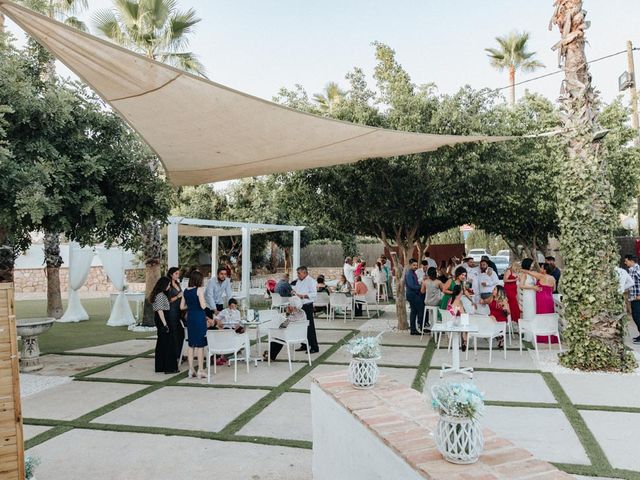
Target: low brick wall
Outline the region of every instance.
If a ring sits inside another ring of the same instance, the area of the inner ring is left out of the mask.
[[[16,269],[14,272],[15,293],[45,293],[47,286],[45,267],[36,269]],[[80,290],[80,292],[116,292],[106,274],[101,266],[91,267],[84,286]],[[127,282],[132,290],[132,284],[140,282],[140,277],[144,283],[144,272],[136,269],[126,270]],[[60,268],[60,275],[61,291],[64,292],[68,291],[68,268]]]

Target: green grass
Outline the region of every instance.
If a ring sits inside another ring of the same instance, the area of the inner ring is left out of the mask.
[[[82,303],[90,317],[88,321],[77,323],[55,323],[50,330],[39,337],[39,344],[42,353],[53,353],[101,345],[109,343],[147,337],[153,334],[148,332],[136,333],[128,331],[126,327],[111,327],[106,325],[109,315],[109,299],[104,297],[99,299],[83,299]],[[16,318],[46,317],[46,300],[23,300],[16,302]],[[66,300],[63,305],[66,307]]]

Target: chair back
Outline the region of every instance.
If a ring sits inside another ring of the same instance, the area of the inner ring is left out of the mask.
[[[364,296],[365,303],[373,304],[377,304],[377,294],[376,287],[371,276],[367,276],[363,278],[363,281],[367,287],[367,292]]]
[[[271,295],[272,304],[271,302],[271,308],[274,308],[284,306],[288,304],[288,300],[280,295],[280,294],[274,292]]]
[[[559,316],[555,312],[550,314],[537,314],[533,317],[531,328],[532,332],[538,335],[552,334],[556,334],[558,332],[558,328]]]
[[[504,330],[506,323],[504,322],[498,322],[489,316],[485,315],[472,314],[468,317],[470,317],[470,325],[474,326],[478,328],[478,332],[473,333],[480,336],[485,335],[493,335],[499,332]]]
[[[330,305],[334,307],[350,307],[351,303],[350,299],[346,294],[342,293],[330,293]]]
[[[239,349],[240,346],[244,345],[245,340],[243,336],[238,334],[232,330],[209,330],[207,333],[207,342],[209,351],[223,353],[234,352]]]
[[[289,342],[294,342],[307,343],[307,331],[309,323],[308,321],[304,322],[300,321],[296,321],[289,324],[285,330],[285,339]]]
[[[329,306],[330,302],[330,296],[328,293],[324,292],[318,292],[316,298],[313,302],[314,306],[320,307],[324,307]]]
[[[258,317],[261,322],[266,322],[259,324],[258,329],[259,333],[266,333],[269,328],[278,328],[280,324],[284,319],[282,314],[276,310],[258,310]]]

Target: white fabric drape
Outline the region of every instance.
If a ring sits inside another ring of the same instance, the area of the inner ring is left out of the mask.
[[[94,254],[93,249],[87,248],[82,248],[76,243],[71,242],[69,246],[69,269],[68,273],[69,277],[68,284],[69,294],[68,305],[64,315],[56,322],[77,322],[89,320],[89,316],[81,303],[78,291],[85,283],[90,269]]]
[[[113,305],[107,325],[112,326],[126,326],[136,323],[124,290],[125,286],[125,267],[124,250],[120,248],[113,248],[111,249],[100,249],[98,252],[103,265],[104,270],[115,288],[119,293]]]

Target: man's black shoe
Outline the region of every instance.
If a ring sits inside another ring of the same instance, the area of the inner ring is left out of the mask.
[[[301,345],[300,347],[295,350],[296,351],[302,351],[306,352],[307,350],[307,346],[305,345]]]
[[[421,335],[420,332],[416,331],[415,332],[411,332],[410,335]]]
[[[309,352],[312,354],[318,353],[319,351],[319,349],[315,349],[317,350],[310,350]]]

